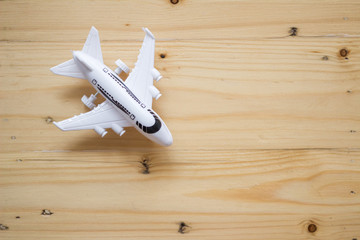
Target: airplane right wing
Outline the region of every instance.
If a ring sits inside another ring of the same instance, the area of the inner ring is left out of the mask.
[[[60,122],[54,122],[55,125],[60,129],[64,131],[77,130],[93,129],[100,135],[103,137],[108,133],[104,130],[107,128],[112,128],[117,134],[121,135],[126,131],[122,128],[132,126],[129,121],[126,120],[108,101],[104,101],[92,110],[86,113],[64,120]]]
[[[125,83],[134,93],[137,96],[147,105],[150,107],[152,106],[152,99],[154,96],[157,100],[161,96],[160,92],[153,86],[153,80],[159,81],[162,77],[158,71],[154,67],[154,61],[155,39],[153,35],[147,28],[142,28],[146,34],[139,54],[137,62],[135,63],[135,67],[126,80]]]

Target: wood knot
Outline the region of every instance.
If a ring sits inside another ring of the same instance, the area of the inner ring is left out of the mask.
[[[330,59],[329,58],[328,56],[324,56],[323,55],[322,60],[326,61]]]
[[[345,49],[347,48],[342,48],[339,52],[340,56],[343,57],[347,57],[349,53],[349,50]]]
[[[313,223],[312,223],[308,225],[308,232],[313,233],[317,231],[317,226]]]
[[[188,233],[190,230],[190,226],[188,225],[184,222],[180,222],[179,225],[179,227],[178,232],[182,234]]]
[[[179,2],[179,0],[171,0],[169,1],[173,4],[178,4]]]
[[[298,32],[298,28],[296,27],[291,27],[289,31],[287,31],[291,34],[288,36],[297,36]]]
[[[48,215],[49,216],[53,214],[53,212],[51,212],[51,211],[47,209],[43,209],[41,215]]]
[[[165,58],[166,56],[166,54],[165,53],[161,53],[160,56],[161,58]]]
[[[46,118],[45,119],[46,123],[50,124],[51,123],[53,122],[53,118],[49,116]]]
[[[9,227],[2,224],[0,224],[0,230],[8,230],[9,228]]]
[[[144,174],[148,174],[150,173],[150,169],[149,171],[151,165],[150,160],[148,157],[143,157],[142,161],[140,162],[142,166],[143,170],[142,173]]]

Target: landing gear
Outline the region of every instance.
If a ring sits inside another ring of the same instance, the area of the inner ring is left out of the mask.
[[[81,99],[81,100],[85,106],[86,106],[90,109],[93,109],[96,105],[95,106],[94,101],[98,98],[96,97],[98,93],[98,91],[94,96],[92,93],[90,97],[87,97],[85,94]]]

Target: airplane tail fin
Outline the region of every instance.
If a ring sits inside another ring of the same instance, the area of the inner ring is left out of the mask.
[[[94,27],[92,27],[89,33],[86,41],[83,47],[82,52],[86,53],[96,59],[102,63],[103,63],[103,60],[101,48],[99,34],[96,28]]]
[[[89,33],[86,41],[83,47],[82,52],[83,52],[93,57],[102,63],[103,63],[102,50],[101,52],[100,40],[98,32],[96,28],[92,27]],[[75,62],[74,59],[71,59],[54,67],[50,69],[53,73],[60,75],[78,78],[86,79],[86,78],[82,72],[78,67]]]

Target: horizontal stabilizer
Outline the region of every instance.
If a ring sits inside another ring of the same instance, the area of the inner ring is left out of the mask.
[[[54,73],[60,75],[72,77],[76,78],[87,79],[78,67],[75,62],[73,58],[69,60],[49,69]]]

